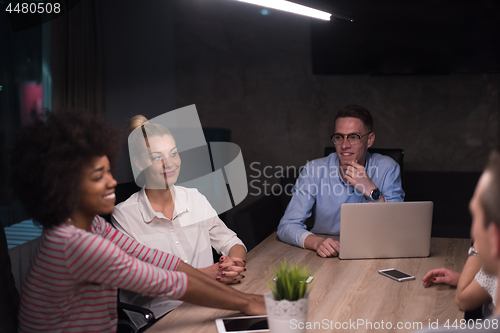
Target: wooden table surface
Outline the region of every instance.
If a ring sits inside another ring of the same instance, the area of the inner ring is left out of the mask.
[[[450,326],[455,319],[462,319],[464,314],[457,307],[454,302],[455,288],[445,285],[435,285],[429,288],[424,288],[421,281],[424,275],[431,269],[443,266],[461,272],[467,258],[467,251],[470,245],[470,239],[433,238],[431,242],[431,252],[429,258],[350,260],[341,260],[337,258],[321,258],[313,251],[302,249],[279,241],[275,233],[249,252],[244,282],[234,287],[242,291],[261,294],[269,291],[268,281],[272,276],[272,269],[285,258],[292,262],[307,263],[309,268],[314,272],[314,280],[310,286],[308,321],[313,326],[307,332],[388,332],[412,332],[417,329],[427,328],[429,324],[438,322],[440,327],[450,320]],[[201,307],[184,303],[153,325],[146,333],[163,332],[190,333],[217,333],[214,319],[243,314],[233,311],[221,310]],[[395,268],[416,277],[413,281],[399,282],[378,274],[379,269]]]

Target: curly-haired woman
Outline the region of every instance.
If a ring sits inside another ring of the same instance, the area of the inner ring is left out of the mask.
[[[110,161],[114,162],[118,149],[118,131],[101,119],[93,116],[71,112],[61,112],[48,115],[48,120],[24,128],[14,147],[12,158],[12,180],[14,192],[34,219],[44,227],[40,242],[22,289],[19,317],[19,328],[21,332],[116,332],[117,316],[116,303],[117,287],[152,296],[166,296],[200,305],[237,310],[250,314],[266,313],[262,297],[242,293],[216,282],[172,255],[145,247],[112,227],[97,214],[110,214],[114,210],[116,182],[111,175]]]

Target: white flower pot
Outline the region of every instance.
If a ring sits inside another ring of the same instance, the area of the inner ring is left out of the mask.
[[[308,308],[308,298],[303,298],[296,301],[281,300],[277,301],[274,298],[272,292],[269,292],[264,295],[266,305],[269,329],[271,333],[306,333],[305,325],[307,320]],[[299,330],[299,323],[303,323],[300,326],[305,328]]]

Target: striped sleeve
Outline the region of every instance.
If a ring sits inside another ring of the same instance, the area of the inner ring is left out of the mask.
[[[159,258],[152,253],[154,251],[142,246],[137,246],[136,242],[129,239],[120,239],[117,245],[113,240],[122,235],[128,237],[118,232],[121,235],[114,235],[111,242],[109,237],[104,238],[92,233],[79,233],[72,237],[67,243],[65,251],[67,268],[73,278],[79,281],[87,281],[133,291],[148,296],[164,296],[176,299],[182,298],[187,290],[188,279],[186,273],[172,271],[177,267],[179,259],[171,255],[165,255]],[[123,251],[122,247],[126,247],[129,251]],[[160,269],[162,266],[171,270]],[[126,254],[131,252],[134,256]]]
[[[114,243],[123,251],[129,255],[145,262],[166,270],[176,270],[181,259],[171,254],[166,253],[156,249],[152,249],[145,246],[124,233],[114,228],[107,222],[103,219],[97,216],[92,227],[96,228],[94,233],[97,233]]]

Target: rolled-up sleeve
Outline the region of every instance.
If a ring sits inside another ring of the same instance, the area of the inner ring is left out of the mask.
[[[303,169],[292,190],[292,197],[278,226],[277,232],[278,238],[284,242],[297,246],[304,247],[305,238],[312,233],[307,230],[305,222],[311,215],[315,201],[315,197],[311,192],[311,187],[314,187],[308,174],[308,167],[307,166]]]
[[[212,247],[216,250],[218,254],[228,255],[231,248],[235,245],[241,245],[246,248],[243,242],[237,237],[236,233],[229,229],[220,218],[216,215],[212,220],[210,224],[209,234]]]

